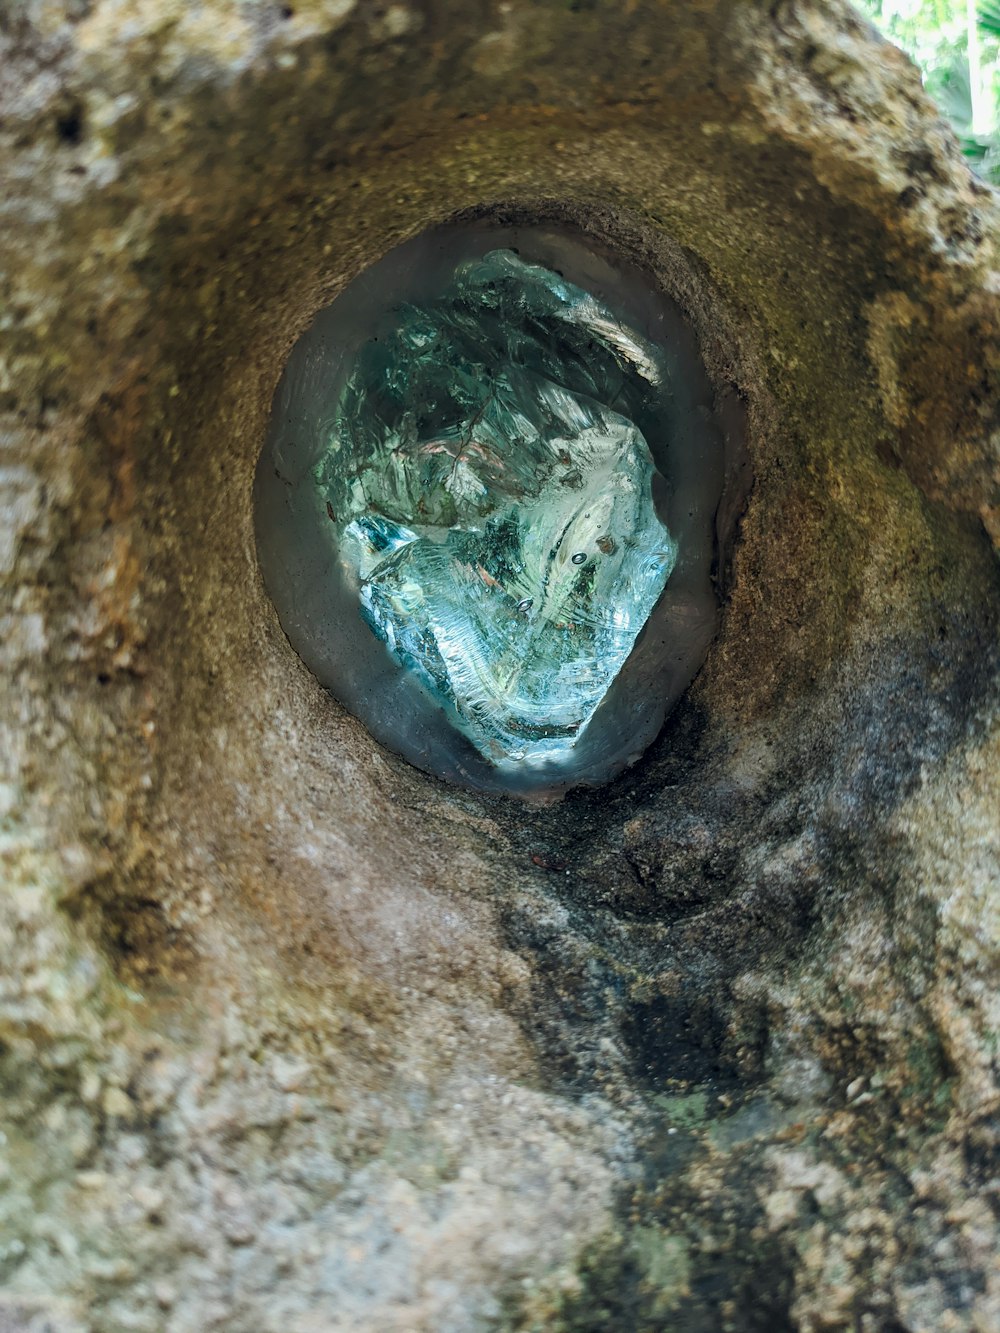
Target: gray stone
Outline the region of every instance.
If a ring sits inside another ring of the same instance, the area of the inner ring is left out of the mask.
[[[0,353],[0,836],[4,889],[0,902],[0,1321],[18,1330],[202,1330],[991,1329],[1000,1323],[995,1255],[1000,757],[998,658],[1000,467],[996,196],[970,176],[908,63],[840,3],[374,5],[331,0],[268,4],[15,0],[0,19]],[[541,810],[444,786],[384,751],[311,678],[283,637],[255,566],[250,489],[274,388],[292,342],[348,279],[406,236],[461,213],[578,226],[653,272],[696,329],[720,402],[746,405],[754,487],[721,581],[725,613],[703,670],[645,759],[614,785]]]

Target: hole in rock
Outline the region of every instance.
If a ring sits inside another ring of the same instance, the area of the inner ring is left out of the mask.
[[[482,223],[435,229],[395,249],[349,284],[296,343],[278,388],[254,487],[258,554],[265,581],[289,641],[322,684],[389,747],[426,772],[476,788],[550,799],[575,785],[605,783],[642,754],[702,661],[716,629],[716,519],[726,474],[725,432],[692,329],[646,273],[582,236],[541,226],[503,227]]]
[[[81,107],[73,106],[57,118],[56,125],[57,136],[60,141],[71,146],[76,146],[81,143],[83,136],[83,117]]]

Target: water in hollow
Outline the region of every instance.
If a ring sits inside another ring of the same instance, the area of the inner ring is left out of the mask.
[[[721,483],[721,435],[711,416],[711,394],[691,336],[669,303],[631,270],[616,268],[574,239],[541,231],[474,229],[425,237],[393,252],[347,288],[296,346],[279,390],[257,481],[258,546],[264,575],[288,637],[315,673],[381,740],[426,770],[476,786],[541,795],[610,778],[645,747],[700,659],[714,628],[716,605],[710,582],[712,519]]]

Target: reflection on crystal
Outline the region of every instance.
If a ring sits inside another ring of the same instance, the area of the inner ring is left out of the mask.
[[[633,416],[645,410],[663,375],[656,351],[590,296],[551,270],[524,262],[507,249],[461,264],[446,289],[433,299],[398,308],[395,328],[361,346],[338,400],[328,447],[314,473],[329,515],[336,515],[341,565],[357,583],[364,618],[398,661],[438,694],[479,752],[495,763],[558,763],[573,748],[624,662],[670,575],[677,548],[653,506],[653,459]]]
[[[700,664],[716,625],[717,603],[711,578],[724,463],[721,429],[693,334],[678,311],[642,271],[569,232],[481,223],[433,230],[395,249],[349,284],[299,339],[278,388],[254,490],[260,565],[283,629],[311,671],[379,740],[428,772],[475,787],[549,799],[580,783],[604,783],[641,754]]]

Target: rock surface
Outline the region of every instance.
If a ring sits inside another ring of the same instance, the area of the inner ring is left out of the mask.
[[[1000,570],[1000,337],[996,197],[970,177],[908,63],[839,3],[437,3],[13,0],[0,18],[0,348],[0,835],[4,882],[0,910],[0,1323],[18,1330],[641,1330],[991,1330],[1000,1325],[996,1158],[1000,828]],[[386,754],[316,685],[283,638],[255,567],[250,490],[273,391],[289,348],[316,310],[393,243],[462,211],[575,223],[654,270],[696,328],[719,395],[746,404],[755,485],[724,582],[726,613],[705,667],[651,752],[615,785],[544,811],[447,788]]]

